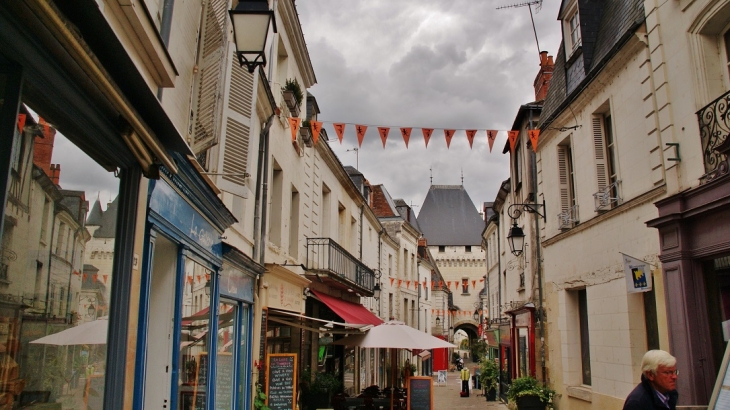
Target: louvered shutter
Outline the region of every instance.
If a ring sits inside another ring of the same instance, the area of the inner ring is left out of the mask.
[[[234,53],[231,59],[231,84],[229,89],[226,125],[226,134],[223,164],[223,178],[239,185],[245,185],[244,175],[248,169],[251,113],[253,104],[253,75],[241,67]]]
[[[567,157],[569,152],[567,146],[558,146],[558,160],[559,182],[560,204],[562,212],[568,212],[571,207],[571,203],[569,181],[568,159]]]
[[[221,0],[210,0],[205,3],[205,15],[198,67],[199,71],[198,78],[197,103],[194,124],[192,148],[193,152],[197,154],[218,143],[219,120],[221,115],[221,94],[223,82],[224,62],[223,54],[226,37],[227,13],[227,1]]]
[[[594,154],[596,167],[597,183],[598,192],[603,191],[608,185],[607,162],[606,162],[604,134],[603,129],[603,118],[599,116],[594,116],[592,119],[592,128],[594,148]]]

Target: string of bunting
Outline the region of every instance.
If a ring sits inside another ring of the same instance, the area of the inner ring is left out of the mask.
[[[422,282],[408,280],[398,279],[391,277],[390,280],[390,284],[392,287],[397,280],[397,288],[404,286],[409,290],[412,283],[414,291],[420,283],[425,288],[429,288],[429,283],[426,279]],[[433,290],[444,290],[444,281],[439,281],[437,282],[432,280],[430,283],[430,288]],[[452,288],[457,289],[464,284],[459,281],[447,281],[445,282],[447,290]],[[471,280],[471,284],[474,289],[476,286],[477,280]],[[484,278],[478,280],[479,284],[484,282]]]
[[[354,125],[358,142],[358,146],[361,147],[368,129],[370,125],[353,123],[325,122],[331,124],[337,136],[338,140],[342,143],[347,125]],[[384,149],[390,132],[391,128],[398,128],[405,144],[406,148],[408,148],[413,129],[418,127],[396,127],[376,126],[379,135]],[[514,151],[515,145],[519,134],[519,130],[503,130],[487,129],[485,130],[490,153],[499,132],[507,132],[511,151]],[[466,137],[469,143],[470,148],[473,148],[473,144],[477,134],[481,130],[475,129],[443,129],[442,128],[448,149],[457,131],[464,131]],[[325,123],[324,121],[310,121],[310,127],[315,145],[318,140]],[[289,122],[293,140],[296,140],[298,131],[301,126],[301,119],[296,117],[289,117]],[[532,129],[527,132],[534,151],[536,150],[540,129]],[[436,128],[419,128],[421,129],[426,148]]]

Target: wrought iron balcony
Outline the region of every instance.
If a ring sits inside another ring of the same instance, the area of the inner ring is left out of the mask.
[[[575,205],[563,211],[557,215],[559,220],[559,229],[569,229],[576,225],[579,221],[578,212],[578,205]]]
[[[619,180],[597,192],[593,194],[595,203],[595,212],[601,211],[608,210],[620,204],[622,200],[619,193],[619,185],[621,181]]]
[[[727,156],[718,151],[717,148],[726,141],[730,132],[730,90],[700,110],[696,113],[698,118],[705,170],[705,174],[700,179],[701,182],[708,182],[728,173],[728,167]]]
[[[330,279],[330,285],[344,289],[358,290],[364,292],[363,296],[372,296],[375,280],[374,271],[368,267],[344,249],[341,245],[329,238],[307,238],[307,259],[306,263],[308,275],[316,275],[320,279]]]

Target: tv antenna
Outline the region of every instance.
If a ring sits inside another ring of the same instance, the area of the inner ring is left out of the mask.
[[[359,172],[359,148],[355,147],[351,149],[347,149],[346,152],[349,152],[354,151],[356,154],[356,168]]]
[[[538,56],[540,56],[541,49],[540,48],[535,26],[532,10],[532,6],[535,5],[536,7],[536,12],[540,11],[542,4],[542,0],[532,0],[530,1],[509,5],[497,7],[498,10],[501,9],[513,8],[528,7],[530,14],[533,30],[538,50]]]

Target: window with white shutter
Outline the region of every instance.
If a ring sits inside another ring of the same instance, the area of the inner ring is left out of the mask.
[[[219,127],[221,115],[221,93],[223,89],[224,59],[224,47],[226,43],[227,11],[227,0],[210,0],[204,3],[204,15],[200,49],[198,57],[198,73],[195,116],[191,148],[196,155],[217,144]]]
[[[596,169],[597,185],[597,191],[594,195],[596,212],[608,210],[620,204],[621,200],[619,193],[619,182],[617,167],[615,141],[611,124],[611,117],[610,113],[602,113],[592,117],[592,131]]]
[[[559,191],[561,211],[558,215],[559,221],[559,229],[570,229],[579,221],[578,216],[578,206],[576,201],[574,185],[574,171],[572,159],[572,150],[570,144],[564,144],[558,145],[558,153]]]

